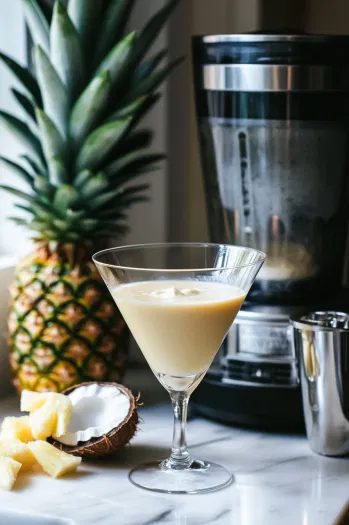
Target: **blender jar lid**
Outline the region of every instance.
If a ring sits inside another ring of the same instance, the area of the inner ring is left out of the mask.
[[[341,35],[291,34],[265,33],[245,33],[247,34],[209,35],[201,35],[193,36],[193,49],[196,62],[202,64],[257,64],[264,65],[268,64],[281,65],[326,65],[332,67],[336,65],[340,67],[349,66],[349,35]]]

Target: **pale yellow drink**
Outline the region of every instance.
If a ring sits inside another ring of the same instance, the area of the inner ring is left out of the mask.
[[[136,341],[154,372],[180,377],[202,374],[209,367],[226,334],[234,320],[245,298],[245,292],[237,287],[210,281],[178,280],[174,281],[155,281],[139,282],[120,286],[111,291],[113,296]]]

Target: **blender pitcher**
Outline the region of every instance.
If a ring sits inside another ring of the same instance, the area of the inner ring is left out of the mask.
[[[281,304],[303,304],[334,296],[342,286],[349,215],[348,185],[349,37],[309,35],[265,35],[252,34],[193,37],[193,50],[198,126],[211,240],[253,247],[267,253],[267,259],[249,295],[250,300]]]

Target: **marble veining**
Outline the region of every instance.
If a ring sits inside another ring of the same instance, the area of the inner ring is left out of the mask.
[[[228,427],[198,418],[191,420],[188,426],[188,439],[193,455],[221,463],[233,471],[236,482],[229,487],[215,493],[196,496],[179,496],[155,495],[137,488],[130,484],[127,476],[130,467],[137,463],[166,456],[171,442],[172,424],[170,404],[162,400],[157,406],[146,406],[141,410],[142,426],[135,439],[119,458],[84,463],[79,473],[62,480],[53,480],[44,475],[23,477],[14,492],[0,492],[0,525],[9,525],[8,517],[20,510],[21,518],[16,525],[27,525],[22,519],[25,512],[31,514],[28,524],[111,525],[309,525],[331,525],[349,499],[349,460],[328,458],[315,455],[311,452],[304,436],[289,436],[257,432]],[[15,413],[18,408],[18,399],[2,400],[0,412],[1,416]],[[46,521],[38,518],[35,522],[35,516],[46,517]]]

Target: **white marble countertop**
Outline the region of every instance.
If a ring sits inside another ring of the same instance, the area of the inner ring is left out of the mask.
[[[84,464],[76,475],[62,480],[54,480],[44,475],[22,477],[13,492],[0,492],[0,525],[195,525],[332,525],[349,498],[349,460],[325,458],[312,454],[303,436],[285,436],[238,429],[196,418],[188,423],[188,439],[193,456],[222,463],[235,473],[235,483],[227,488],[215,493],[198,496],[187,496],[155,495],[137,488],[130,484],[127,476],[130,466],[145,461],[166,456],[171,442],[172,424],[170,404],[161,393],[158,404],[153,404],[159,390],[153,386],[143,387],[145,407],[141,409],[142,424],[136,437],[119,458]],[[18,398],[1,401],[1,416],[18,412]]]

